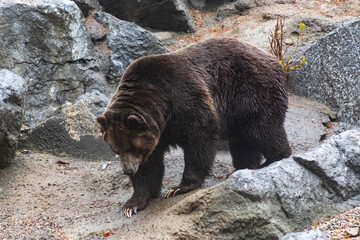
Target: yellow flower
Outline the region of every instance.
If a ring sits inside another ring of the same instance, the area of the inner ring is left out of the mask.
[[[305,28],[305,24],[302,22],[301,23],[300,21],[299,28],[302,32]]]

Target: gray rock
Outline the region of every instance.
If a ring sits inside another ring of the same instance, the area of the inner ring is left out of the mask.
[[[142,0],[138,1],[130,0],[120,0],[116,1],[112,0],[99,0],[99,3],[103,6],[105,11],[120,19],[133,22],[143,27],[148,27],[150,28],[168,31],[173,31],[192,32],[196,30],[190,14],[187,1],[177,0],[164,0],[160,1]]]
[[[72,102],[82,94],[95,89],[106,93],[106,83],[105,78],[96,64],[93,45],[87,34],[82,15],[79,9],[74,2],[68,0],[62,1],[58,0],[14,1],[0,1],[0,22],[2,33],[0,37],[0,68],[6,68],[25,78],[29,85],[27,94],[25,123],[26,127],[31,128],[46,120],[58,112],[61,105],[67,102]]]
[[[317,40],[305,53],[307,64],[294,73],[289,78],[289,84],[294,93],[300,95],[318,100],[331,106],[337,113],[338,120],[354,124],[360,124],[360,61],[359,52],[360,40],[360,18],[342,26]]]
[[[168,51],[151,33],[135,24],[120,20],[107,13],[101,12],[97,12],[88,19],[86,25],[92,39],[94,43],[97,56],[102,72],[105,72],[108,83],[117,83],[128,65],[133,61],[143,56],[147,55],[164,53]]]
[[[88,108],[89,108],[89,112],[95,116],[95,117],[101,115],[106,107],[110,100],[111,99],[98,91],[91,91],[93,92],[88,92],[82,95],[75,101],[74,105],[81,103]]]
[[[227,3],[229,4],[224,4],[217,9],[216,12],[216,19],[218,22],[222,22],[224,20],[228,17],[235,15],[237,15],[239,13],[237,9],[235,7],[233,3]]]
[[[360,172],[360,135],[358,131],[354,130],[350,130],[333,137],[318,147],[316,151],[309,152],[297,155],[294,156],[294,160],[322,179],[332,190],[344,200],[347,200],[356,195],[360,194],[360,180],[359,176]]]
[[[163,53],[167,51],[153,35],[134,24],[120,20],[106,13],[100,12],[89,16],[85,21],[79,8],[74,2],[67,0],[63,1],[57,0],[12,1],[0,2],[0,21],[3,33],[0,38],[0,67],[9,69],[25,78],[28,83],[28,90],[26,95],[24,125],[25,131],[20,146],[46,152],[69,155],[91,159],[107,159],[113,156],[111,152],[99,136],[98,127],[95,121],[95,117],[103,112],[109,100],[108,96],[115,91],[116,85],[128,64],[140,57],[149,54]]]
[[[0,102],[12,104],[21,107],[23,107],[24,101],[24,95],[26,92],[26,80],[21,77],[17,75],[6,69],[1,69],[0,72],[0,92],[1,90],[0,98]]]
[[[237,0],[189,0],[190,4],[194,7],[198,9],[202,9],[209,10],[213,11],[219,7],[224,4],[226,4],[230,2],[234,2]]]
[[[258,170],[240,170],[235,172],[224,182],[209,188],[201,190],[185,198],[163,213],[161,224],[165,224],[168,230],[167,234],[176,238],[191,239],[197,239],[195,233],[205,237],[217,236],[222,239],[279,239],[287,232],[299,231],[310,226],[314,220],[329,216],[335,215],[360,205],[360,186],[359,182],[360,176],[359,145],[360,131],[351,130],[334,137],[322,145],[305,154],[295,155],[294,158],[285,159]],[[154,229],[154,237],[156,234],[157,224],[149,224],[149,229]],[[178,219],[177,226],[172,226],[170,219]],[[326,157],[333,155],[333,160],[325,161]],[[332,166],[334,170],[324,170]],[[186,226],[179,231],[178,226]],[[313,164],[303,164],[308,161]]]
[[[7,167],[15,156],[16,151],[18,143],[18,139],[20,132],[22,123],[23,115],[24,96],[26,92],[26,81],[21,77],[3,68],[0,72],[0,168]]]
[[[331,118],[335,118],[335,113],[327,106],[318,102],[291,94],[289,96],[289,107],[288,111],[286,115],[285,124],[285,128],[287,133],[288,139],[293,149],[294,153],[300,153],[308,151],[313,148],[319,145],[319,141],[320,143],[326,137],[328,133],[328,129],[323,124],[330,122]]]
[[[281,238],[281,240],[328,240],[327,236],[325,235],[323,231],[319,230],[310,230],[312,231],[304,232],[290,233]]]
[[[73,0],[81,10],[83,15],[86,17],[90,15],[92,11],[101,11],[102,9],[102,8],[97,0]]]
[[[70,127],[68,118],[55,116],[48,119],[47,121],[31,130],[32,131],[19,141],[19,148],[36,149],[37,151],[50,153],[59,156],[71,156],[92,161],[103,160],[114,160],[114,155],[108,145],[102,141],[100,135],[96,136],[89,129],[87,133],[82,132],[78,133],[82,128],[78,129],[79,125],[91,126],[91,121],[88,119],[84,120],[80,123]]]
[[[249,0],[237,0],[235,4],[235,8],[241,13],[247,10],[255,7],[259,7],[267,5],[280,4],[296,3],[296,0],[255,0],[257,1]]]
[[[202,9],[203,8],[204,8],[206,4],[206,0],[189,0],[190,3],[193,7]]]
[[[24,148],[33,149],[63,156],[70,156],[90,160],[113,160],[114,155],[108,145],[102,139],[99,131],[100,127],[96,124],[96,116],[101,115],[110,99],[96,90],[82,95],[73,103],[68,102],[62,106],[59,114],[50,118],[46,121],[32,129],[21,139],[19,147]]]

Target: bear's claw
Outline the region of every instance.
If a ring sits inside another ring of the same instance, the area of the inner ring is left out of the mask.
[[[170,198],[172,194],[172,197],[174,197],[179,190],[180,192],[180,188],[179,188],[175,190],[173,189],[171,189],[167,191],[164,197],[166,198]]]
[[[133,208],[124,208],[123,211],[124,215],[128,218],[131,218],[134,212],[135,215],[137,212],[137,208],[136,206]]]

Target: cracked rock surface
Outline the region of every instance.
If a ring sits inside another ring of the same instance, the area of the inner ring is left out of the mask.
[[[12,161],[15,155],[16,150],[18,145],[17,138],[19,137],[22,123],[23,113],[24,95],[26,91],[26,86],[25,79],[17,75],[6,69],[2,69],[0,72],[0,168],[7,167]]]
[[[0,68],[6,68],[25,78],[28,85],[28,90],[25,108],[26,110],[25,125],[33,127],[55,114],[59,107],[67,101],[72,102],[78,97],[91,89],[103,90],[105,78],[96,72],[96,67],[94,57],[93,45],[87,34],[82,15],[76,4],[72,1],[67,0],[63,1],[54,0],[40,1],[11,1],[0,1],[0,21],[2,33],[0,37]]]
[[[333,31],[318,39],[304,54],[307,64],[294,73],[289,79],[289,85],[295,94],[318,100],[331,106],[337,113],[338,120],[360,125],[360,70],[360,17],[343,25]]]
[[[183,199],[160,214],[153,216],[154,221],[135,227],[129,227],[121,234],[135,240],[135,236],[148,236],[156,238],[161,236],[183,239],[202,239],[197,236],[206,237],[219,236],[223,239],[280,239],[286,232],[299,231],[310,225],[320,216],[334,215],[355,207],[359,205],[360,183],[359,161],[360,147],[360,131],[350,130],[333,137],[325,143],[305,154],[300,154],[273,164],[266,168],[257,170],[239,170],[232,174],[226,181],[212,187],[201,190]],[[170,219],[177,219],[177,224],[172,223]],[[148,231],[152,232],[144,235]]]
[[[0,2],[0,24],[2,33],[0,37],[0,68],[8,69],[24,78],[27,86],[24,103],[23,137],[21,143],[21,147],[34,149],[60,155],[67,154],[77,157],[82,157],[93,160],[114,158],[99,136],[94,118],[103,112],[123,73],[130,63],[141,56],[167,52],[160,42],[146,30],[132,23],[120,20],[106,13],[101,12],[91,15],[85,20],[80,9],[73,1],[49,0],[43,1],[11,0]],[[86,146],[98,146],[90,149]]]

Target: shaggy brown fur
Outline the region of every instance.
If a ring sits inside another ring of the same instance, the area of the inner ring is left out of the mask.
[[[185,193],[200,187],[211,169],[215,155],[215,145],[218,137],[228,140],[235,169],[253,169],[269,165],[273,162],[289,156],[291,152],[283,125],[288,102],[283,71],[275,58],[255,47],[235,39],[211,39],[173,53],[143,57],[132,63],[123,75],[117,90],[103,116],[97,118],[102,127],[103,137],[110,145],[113,151],[120,155],[124,173],[130,176],[135,192],[123,207],[135,212],[144,208],[148,200],[159,195],[164,169],[164,152],[168,150],[170,145],[179,146],[184,149],[185,167],[181,183],[177,188],[178,194]],[[266,158],[265,164],[260,165],[262,156]]]

